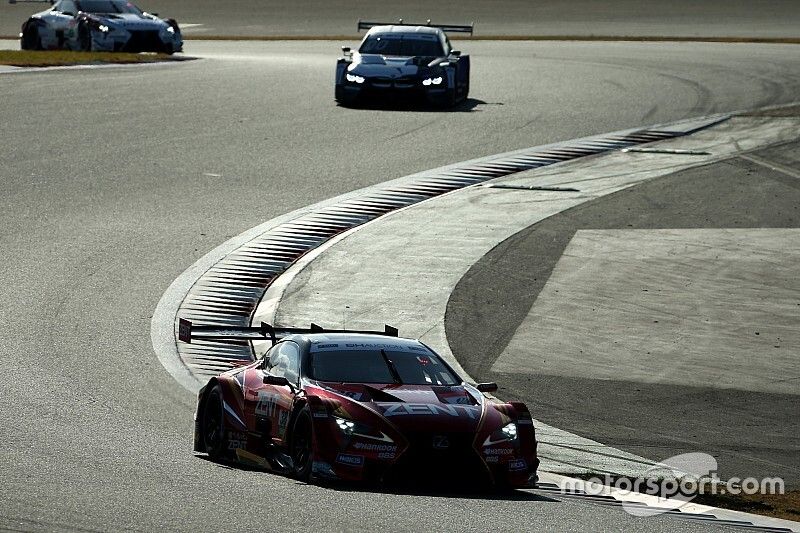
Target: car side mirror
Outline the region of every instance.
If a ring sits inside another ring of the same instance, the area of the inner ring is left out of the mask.
[[[457,50],[451,50],[450,55],[456,57],[460,57],[461,53],[461,51]]]
[[[292,384],[285,376],[276,376],[265,372],[263,379],[263,383],[271,385],[288,387],[294,395],[299,390],[296,384]]]
[[[351,48],[347,46],[342,46],[342,51],[344,54],[348,54],[351,52]]]
[[[498,387],[497,383],[490,382],[488,383],[480,383],[476,385],[477,390],[480,392],[490,393],[498,391]]]
[[[158,17],[158,13],[148,13],[151,15],[155,17]]]
[[[72,17],[76,16],[76,13],[68,12],[63,12],[64,15],[72,16]]]
[[[285,386],[290,387],[291,385],[288,379],[284,376],[277,376],[267,373],[265,373],[263,377],[263,383],[266,384],[278,386]]]

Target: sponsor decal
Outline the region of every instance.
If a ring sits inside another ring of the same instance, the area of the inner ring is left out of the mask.
[[[269,393],[265,391],[258,391],[258,398],[254,414],[266,417],[273,417],[276,409],[279,396],[277,394]]]
[[[341,453],[337,455],[336,462],[339,463],[352,466],[363,466],[364,462],[364,456],[359,455],[341,454]]]
[[[320,344],[316,345],[316,348],[321,349],[331,348],[335,348],[339,346],[338,343],[332,343],[330,344]]]
[[[498,463],[500,458],[497,456],[489,456],[484,459],[486,463]]]
[[[447,449],[450,447],[450,442],[447,436],[441,435],[435,435],[432,440],[432,445],[434,449],[440,449],[438,450]]]
[[[364,397],[363,393],[355,391],[335,391],[356,401],[362,401],[363,395]]]
[[[510,448],[484,448],[483,453],[486,455],[496,455],[494,456],[503,455],[512,455],[514,452],[514,450]]]
[[[480,412],[480,407],[476,406],[449,404],[445,405],[437,404],[411,403],[376,403],[385,417],[413,415],[445,415],[455,417],[466,416],[471,419],[478,419]]]
[[[470,398],[463,396],[455,396],[445,397],[442,399],[446,402],[444,403],[453,404],[470,405],[471,403]]]
[[[357,442],[352,446],[356,449],[366,451],[393,452],[397,451],[397,445],[382,444],[366,443]]]
[[[509,471],[514,471],[525,470],[527,467],[527,463],[522,459],[517,459],[508,462],[508,467]]]
[[[389,460],[395,459],[396,455],[395,453],[391,452],[382,452],[377,455],[378,460],[379,459],[391,459]]]
[[[515,423],[519,426],[524,425],[533,425],[533,421],[530,419],[520,419]]]
[[[289,415],[288,411],[284,410],[280,410],[278,416],[278,433],[281,438],[285,435],[288,423]]]
[[[404,351],[404,347],[400,345],[391,344],[385,343],[344,343],[345,347],[352,350],[381,350],[379,349],[398,351]]]
[[[244,433],[236,432],[230,432],[228,440],[228,450],[234,450],[246,448],[247,437]]]

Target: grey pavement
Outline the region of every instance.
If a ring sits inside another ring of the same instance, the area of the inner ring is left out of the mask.
[[[794,487],[800,483],[797,412],[800,407],[797,368],[798,271],[792,255],[796,249],[800,183],[795,176],[770,167],[769,160],[797,170],[798,143],[789,143],[754,153],[764,164],[736,158],[674,174],[556,215],[509,238],[475,264],[459,282],[448,305],[447,330],[453,352],[478,379],[495,379],[507,384],[506,395],[529,398],[541,418],[649,458],[663,458],[685,451],[705,451],[718,457],[721,476],[781,475]],[[620,253],[616,260],[604,264],[604,253],[616,247]]]
[[[601,505],[518,496],[514,499],[460,497],[451,495],[396,495],[309,487],[284,478],[215,465],[191,455],[193,400],[160,365],[150,343],[150,316],[168,284],[200,257],[229,238],[276,216],[330,197],[407,174],[487,154],[708,113],[790,102],[800,90],[799,60],[794,47],[772,45],[469,43],[476,61],[471,104],[457,112],[344,110],[332,103],[332,62],[340,43],[191,43],[190,52],[207,59],[166,66],[0,74],[0,134],[5,141],[0,157],[0,299],[0,371],[8,378],[0,391],[2,431],[0,501],[2,527],[29,530],[250,530],[254,528],[333,529],[508,529],[638,529],[658,532],[702,527],[672,518],[637,519]]]
[[[474,0],[448,0],[434,3],[415,0],[400,3],[382,0],[365,3],[317,0],[301,2],[238,0],[225,1],[197,0],[189,3],[178,0],[143,0],[136,3],[144,9],[175,18],[184,26],[186,36],[222,35],[243,36],[274,35],[355,35],[356,20],[396,20],[465,23],[476,22],[476,35],[609,35],[775,37],[799,37],[797,29],[800,24],[800,7],[794,0],[702,0],[676,0],[669,2],[654,0],[609,0],[602,2],[587,0],[532,2],[524,0],[502,0],[489,2]],[[0,35],[15,35],[28,15],[43,9],[42,5],[1,3],[0,8]]]
[[[627,410],[631,407],[617,400],[620,379],[634,388],[663,384],[742,394],[752,391],[781,396],[772,411],[787,419],[765,434],[751,431],[718,403],[715,407],[743,439],[760,441],[761,446],[723,466],[734,475],[746,462],[748,475],[781,475],[796,484],[797,428],[791,414],[800,391],[797,387],[798,304],[796,246],[800,234],[794,229],[706,229],[686,234],[686,230],[604,230],[557,236],[571,244],[564,252],[547,258],[560,261],[527,319],[510,324],[507,308],[528,295],[525,276],[530,264],[544,260],[543,247],[510,248],[516,259],[497,270],[493,248],[527,226],[537,228],[555,218],[657,182],[671,189],[671,177],[683,169],[724,160],[741,152],[798,138],[798,118],[737,118],[690,136],[648,145],[654,150],[709,154],[704,156],[663,153],[620,152],[586,158],[495,180],[488,186],[476,186],[392,213],[359,229],[331,245],[316,257],[292,267],[276,310],[272,295],[254,319],[286,324],[316,323],[363,328],[387,321],[402,327],[402,334],[427,341],[454,364],[480,370],[498,337],[509,332],[515,334],[490,371],[472,377],[513,383],[511,394],[533,405],[534,418],[552,413],[538,405],[559,405],[560,398],[542,395],[536,386],[519,385],[562,375],[596,380],[595,409]],[[630,442],[597,439],[580,425],[564,425],[557,416],[546,416],[541,438],[542,469],[567,473],[604,472],[641,476],[650,464],[615,448],[660,461],[659,450],[626,446]],[[657,447],[667,438],[685,444],[674,452],[703,451],[714,454],[729,443],[726,434],[707,437],[707,451],[692,448],[689,436],[675,429],[671,435],[640,422],[642,437]],[[658,401],[636,407],[649,421],[663,415]],[[513,189],[531,185],[576,188],[578,193]],[[772,212],[795,216],[795,197],[785,196],[786,211],[772,203]],[[619,206],[609,216],[632,218],[651,215]],[[690,417],[695,425],[704,423],[688,409],[683,416],[671,413],[677,429]],[[459,281],[475,275],[482,277],[459,294]],[[567,392],[577,402],[589,401],[581,388]],[[584,441],[557,429],[570,431],[602,443]]]

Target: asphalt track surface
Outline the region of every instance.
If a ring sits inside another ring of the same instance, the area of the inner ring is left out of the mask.
[[[469,373],[478,381],[496,381],[504,385],[499,395],[528,399],[533,412],[545,422],[579,430],[594,439],[658,461],[690,450],[711,453],[719,460],[721,478],[782,476],[790,489],[800,487],[800,456],[798,446],[800,401],[795,393],[780,393],[774,388],[753,391],[738,387],[724,388],[718,380],[664,383],[654,376],[651,383],[630,380],[625,364],[619,361],[613,379],[600,379],[578,368],[572,375],[558,375],[541,369],[536,373],[494,373],[491,368],[529,312],[575,232],[584,229],[629,231],[674,228],[685,230],[712,228],[796,228],[800,226],[800,182],[797,178],[743,159],[733,158],[723,162],[687,170],[633,187],[563,212],[530,227],[504,241],[473,266],[452,293],[446,317],[449,344]],[[755,156],[794,166],[800,161],[800,144],[795,142],[755,152]],[[762,333],[762,349],[750,352],[753,358],[778,356],[778,349],[793,350],[793,345]],[[749,335],[755,340],[768,323],[748,324]],[[545,360],[559,357],[533,345],[530,350]],[[656,350],[657,325],[653,326],[648,349]],[[565,344],[573,340],[569,331],[562,332]],[[688,331],[700,330],[699,324],[692,324]],[[606,336],[618,338],[612,327]],[[677,367],[683,354],[674,354]],[[709,353],[722,359],[709,345]]]
[[[609,35],[767,37],[798,37],[797,28],[800,24],[800,4],[793,0],[613,0],[562,0],[543,2],[524,0],[500,0],[488,2],[453,0],[434,2],[415,0],[400,2],[384,0],[343,4],[326,0],[311,0],[302,2],[235,0],[196,0],[189,2],[178,0],[142,0],[135,3],[143,9],[176,19],[183,25],[185,36],[292,36],[347,35],[356,34],[356,20],[423,21],[457,24],[476,23],[476,36],[518,35],[567,35],[586,36]],[[44,6],[33,4],[10,5],[4,1],[0,6],[0,35],[12,36],[19,32],[21,23],[31,14],[43,10]]]
[[[705,114],[789,102],[800,92],[800,59],[794,46],[601,43],[469,43],[474,58],[472,98],[458,110],[447,112],[412,110],[347,110],[332,105],[333,60],[339,43],[193,43],[187,51],[207,59],[170,65],[0,75],[0,132],[5,144],[0,156],[0,280],[0,354],[2,421],[0,527],[21,530],[126,530],[379,529],[406,530],[637,529],[649,532],[701,526],[668,517],[636,519],[610,507],[526,494],[495,497],[441,494],[386,494],[304,486],[285,478],[216,465],[191,455],[193,400],[159,364],[150,344],[150,317],[166,287],[195,260],[225,240],[274,216],[363,186],[469,158],[593,134]]]

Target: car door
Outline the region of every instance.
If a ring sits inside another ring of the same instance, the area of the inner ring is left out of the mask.
[[[262,366],[258,371],[260,378],[250,398],[253,416],[253,424],[255,431],[270,439],[277,445],[282,445],[285,441],[290,415],[294,405],[296,388],[299,384],[300,356],[300,347],[292,341],[282,341],[274,346],[266,355]],[[287,378],[295,389],[285,386],[262,383],[264,374],[271,374],[275,376]]]
[[[78,10],[76,3],[72,0],[60,0],[53,8],[48,19],[48,24],[55,33],[58,48],[64,48],[66,43],[68,47],[72,47],[72,42],[76,39],[77,23],[75,16]]]

